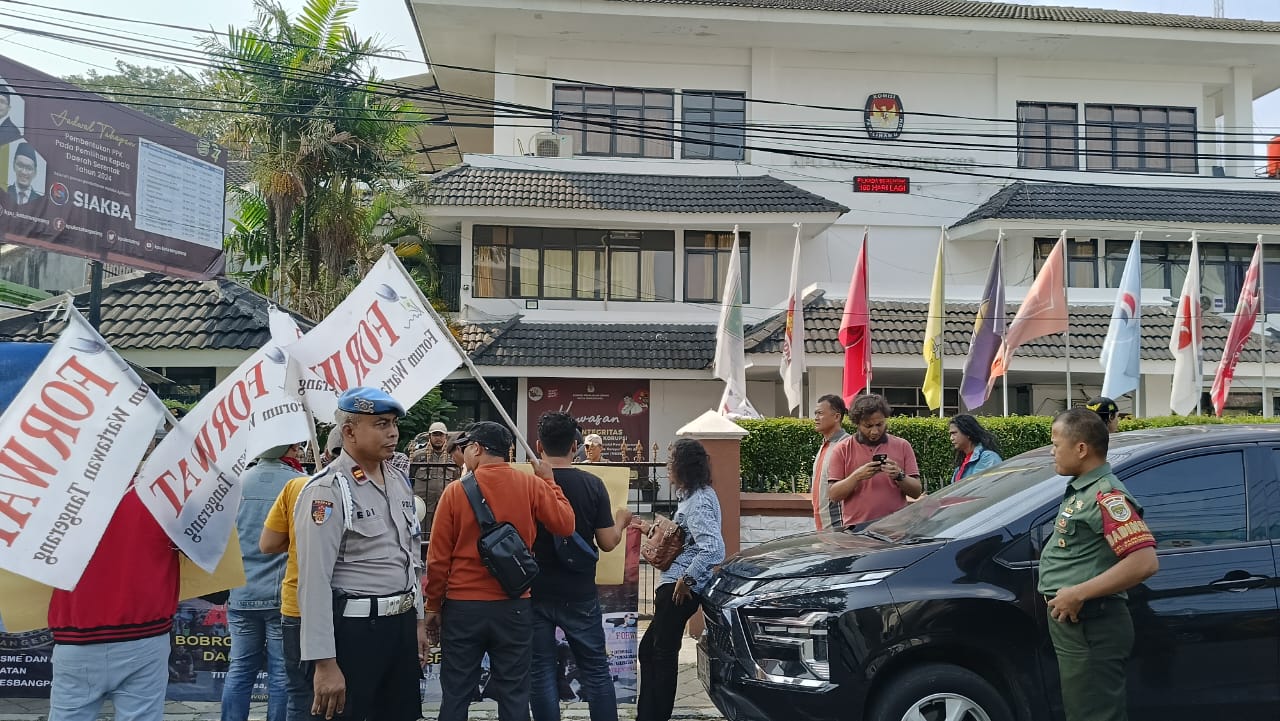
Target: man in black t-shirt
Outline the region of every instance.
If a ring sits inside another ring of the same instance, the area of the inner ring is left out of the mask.
[[[530,703],[534,721],[560,721],[556,628],[561,629],[576,661],[580,695],[588,701],[592,721],[617,721],[616,697],[609,668],[594,566],[577,571],[563,566],[556,552],[554,538],[541,524],[532,549],[541,569],[532,586],[532,604],[534,624]],[[619,545],[632,518],[631,512],[623,508],[614,513],[604,484],[597,476],[572,467],[572,459],[577,449],[577,423],[571,415],[561,412],[548,412],[539,419],[537,452],[552,466],[555,480],[574,509],[577,534],[590,545],[606,552]]]

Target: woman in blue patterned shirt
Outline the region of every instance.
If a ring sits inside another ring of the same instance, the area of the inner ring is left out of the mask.
[[[725,547],[721,532],[721,509],[711,483],[710,459],[702,443],[683,437],[675,442],[668,466],[671,484],[680,500],[674,519],[684,532],[684,548],[668,569],[662,572],[660,584],[654,593],[655,613],[639,645],[640,685],[637,712],[637,721],[668,721],[672,715],[678,678],[678,656],[686,623],[697,610],[715,567],[724,561]],[[647,523],[641,521],[641,530],[648,532]]]

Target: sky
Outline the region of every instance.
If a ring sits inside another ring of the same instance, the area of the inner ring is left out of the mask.
[[[243,26],[252,21],[254,13],[251,0],[114,0],[108,4],[98,0],[23,0],[27,5],[15,5],[6,0],[0,0],[0,26],[0,39],[6,55],[45,72],[60,76],[82,73],[90,69],[111,70],[117,58],[137,64],[163,64],[156,60],[114,54],[108,51],[44,39],[13,30],[11,26],[34,27],[47,17],[104,30],[156,35],[183,44],[194,44],[198,38],[190,32],[110,21],[86,19],[67,14],[80,11],[223,31],[230,26]],[[404,55],[405,61],[377,60],[374,64],[382,78],[394,78],[423,73],[426,69],[405,0],[360,0],[352,22],[359,36],[375,36]],[[1214,0],[1022,0],[1025,4],[1090,6],[1123,10],[1212,15]],[[1280,0],[1225,0],[1226,17],[1280,21]],[[1280,91],[1255,102],[1255,124],[1261,133],[1280,133]],[[282,0],[285,7],[295,11],[303,5],[303,0]],[[144,45],[150,38],[138,38]],[[27,19],[14,19],[17,14]]]

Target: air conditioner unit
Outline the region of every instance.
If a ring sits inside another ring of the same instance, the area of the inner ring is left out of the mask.
[[[533,153],[536,157],[573,157],[573,145],[571,136],[548,132],[543,132],[535,135],[531,141]]]

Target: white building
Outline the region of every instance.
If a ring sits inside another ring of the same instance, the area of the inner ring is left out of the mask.
[[[924,318],[940,227],[948,227],[946,411],[952,413],[973,316],[998,231],[1006,231],[1005,268],[1010,303],[1018,302],[1061,229],[1070,236],[1073,404],[1097,393],[1102,380],[1097,355],[1133,231],[1143,230],[1145,331],[1143,415],[1168,412],[1170,303],[1185,275],[1191,230],[1201,233],[1205,304],[1230,312],[1258,233],[1267,234],[1269,309],[1280,313],[1280,188],[1261,174],[1253,133],[1252,101],[1280,87],[1280,23],[977,2],[822,0],[408,0],[452,124],[491,126],[426,128],[423,146],[458,145],[465,165],[439,174],[429,198],[443,258],[457,258],[458,305],[480,366],[526,423],[545,407],[546,386],[582,397],[601,380],[645,381],[652,411],[647,442],[667,441],[682,421],[715,404],[723,387],[709,372],[728,235],[736,223],[749,247],[747,312],[751,402],[765,414],[787,414],[778,379],[778,316],[787,288],[795,222],[802,223],[802,284],[824,292],[811,310],[806,410],[821,393],[839,392],[842,356],[832,338],[865,226],[869,226],[875,387],[908,412],[919,411]],[[1010,398],[1016,413],[1050,413],[1066,404],[1063,340],[1055,335],[1025,346],[1011,365]],[[1233,398],[1242,407],[1263,408],[1257,351],[1243,356]],[[1206,375],[1213,377],[1227,323],[1212,313],[1206,324]],[[983,411],[999,412],[998,393]]]

